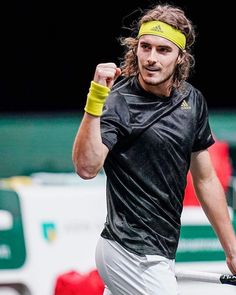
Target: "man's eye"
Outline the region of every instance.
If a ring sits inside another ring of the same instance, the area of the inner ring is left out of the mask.
[[[165,47],[161,47],[160,49],[159,47],[159,52],[164,52],[162,53],[166,52],[170,52],[170,49]]]

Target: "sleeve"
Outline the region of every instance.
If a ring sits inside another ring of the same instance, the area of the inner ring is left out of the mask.
[[[108,97],[106,102],[104,106],[103,113],[101,117],[101,131],[102,141],[108,148],[110,150],[119,142],[117,141],[122,141],[127,136],[131,133],[130,121],[130,117],[128,108],[127,104],[125,100],[122,96],[117,93],[111,93]]]
[[[208,113],[208,109],[206,101],[202,94],[200,94],[198,98],[197,111],[197,116],[196,129],[194,143],[192,148],[192,152],[196,152],[201,150],[206,149],[215,143],[212,133],[209,123]]]

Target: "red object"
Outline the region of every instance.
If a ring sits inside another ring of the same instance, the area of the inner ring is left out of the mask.
[[[216,173],[225,191],[226,191],[230,183],[230,181],[232,173],[232,165],[229,153],[229,147],[227,143],[223,141],[220,141],[216,140],[214,144],[208,149],[210,154],[213,165],[216,171]],[[198,206],[200,205],[195,193],[191,177],[191,173],[189,172],[187,176],[187,185],[185,190],[184,205],[185,206]]]
[[[86,274],[82,275],[79,273],[75,271],[68,272],[60,275],[57,277],[54,295],[102,295],[104,290],[104,284],[97,271],[98,270],[92,270],[92,271]]]

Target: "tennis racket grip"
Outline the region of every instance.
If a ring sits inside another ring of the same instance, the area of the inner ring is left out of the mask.
[[[222,284],[226,284],[235,285],[236,287],[236,275],[224,274],[220,276],[220,281]]]

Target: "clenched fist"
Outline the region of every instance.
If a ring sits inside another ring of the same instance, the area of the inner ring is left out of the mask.
[[[117,67],[115,63],[101,63],[97,65],[96,70],[94,76],[94,82],[98,83],[111,89],[116,79],[120,76],[121,72],[121,69]]]

